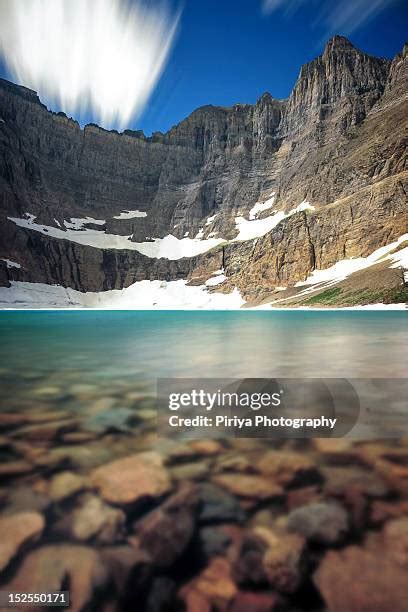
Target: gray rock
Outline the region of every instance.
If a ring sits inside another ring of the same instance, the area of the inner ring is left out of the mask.
[[[221,488],[213,484],[205,483],[200,487],[199,492],[200,505],[199,516],[199,520],[204,523],[217,522],[240,522],[244,520],[245,514],[238,502],[237,498],[227,492]]]
[[[110,430],[124,432],[129,432],[131,429],[129,425],[132,419],[135,419],[135,412],[127,408],[118,407],[95,414],[89,418],[81,425],[84,430],[100,433],[103,433]]]
[[[289,513],[287,524],[288,530],[302,535],[309,541],[327,545],[334,544],[342,540],[349,527],[349,521],[347,511],[340,505],[333,502],[322,502],[318,503],[312,503],[298,508]]]

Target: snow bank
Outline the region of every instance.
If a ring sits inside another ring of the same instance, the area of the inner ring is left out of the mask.
[[[223,269],[219,270],[217,270],[212,277],[208,279],[205,283],[206,286],[216,286],[224,282],[227,278],[224,273]]]
[[[13,261],[10,259],[3,259],[2,257],[1,261],[4,261],[7,267],[10,268],[21,268],[21,265],[15,261]]]
[[[106,221],[85,219],[71,219],[69,226],[66,230],[56,227],[42,225],[35,222],[35,216],[26,213],[25,218],[8,217],[8,219],[20,227],[26,228],[55,238],[67,240],[83,245],[104,249],[135,250],[150,258],[164,258],[175,260],[185,257],[191,257],[203,253],[225,241],[219,238],[213,238],[205,240],[185,238],[179,239],[171,235],[161,238],[157,238],[151,241],[139,243],[130,241],[132,236],[109,234],[103,231],[82,227],[86,223],[104,223]]]
[[[252,208],[249,214],[250,220],[245,219],[243,216],[239,216],[235,217],[236,227],[239,231],[239,234],[232,241],[244,241],[262,237],[270,231],[285,219],[290,217],[295,214],[303,211],[316,209],[309,202],[304,201],[294,209],[293,209],[286,213],[283,211],[276,212],[272,215],[263,219],[257,219],[251,220],[251,212],[252,214],[252,219],[260,210],[257,204]]]
[[[85,224],[105,225],[107,220],[98,220],[88,216],[84,218],[72,218],[68,221],[64,220],[64,226],[69,229],[77,230],[81,230]],[[34,221],[35,217],[27,214],[30,220]]]
[[[137,218],[147,217],[147,213],[137,210],[131,210],[129,211],[122,211],[120,214],[113,217],[115,219],[120,219],[118,220]]]
[[[296,283],[296,287],[326,283],[332,284],[343,280],[355,272],[365,269],[377,263],[388,260],[392,262],[391,268],[404,267],[408,267],[408,247],[402,249],[396,253],[391,254],[398,246],[408,240],[408,234],[403,234],[397,241],[376,250],[368,257],[352,258],[341,260],[332,266],[328,268],[320,270],[316,270],[304,281]]]
[[[0,308],[80,308],[123,309],[196,309],[221,310],[238,309],[245,303],[237,288],[231,294],[209,293],[205,286],[187,286],[185,280],[171,281],[150,281],[146,280],[138,282],[122,290],[114,290],[94,293],[90,292],[84,293],[57,285],[11,281],[11,287],[0,287]]]
[[[11,269],[12,268],[20,269],[21,267],[22,266],[18,263],[8,259],[2,258],[1,257],[1,261],[4,261],[6,264],[7,268]]]
[[[207,226],[211,225],[212,221],[213,222],[217,215],[215,213],[214,215],[207,218],[205,225]]]
[[[265,211],[272,207],[275,201],[275,192],[273,192],[270,197],[269,199],[268,199],[264,202],[257,202],[249,212],[249,219],[251,220],[255,220],[258,214]]]
[[[103,230],[87,228],[87,224],[105,225],[106,221],[90,218],[72,218],[68,221],[64,221],[65,228],[43,225],[35,222],[36,216],[26,212],[23,218],[9,217],[7,218],[20,227],[32,230],[59,239],[68,240],[79,244],[101,249],[134,250],[150,258],[164,258],[172,260],[199,255],[227,241],[222,238],[217,238],[213,235],[204,240],[204,227],[200,228],[195,238],[184,237],[179,239],[170,234],[164,237],[138,243],[131,240],[132,235],[123,235],[109,234]],[[264,219],[248,220],[241,216],[235,218],[236,224],[239,234],[233,241],[243,241],[257,238],[266,234],[284,219],[303,210],[314,210],[313,206],[306,202],[302,202],[298,207],[286,213],[280,211]],[[132,218],[120,215],[147,216],[146,214],[139,211],[125,211],[115,218]],[[211,224],[216,215],[206,219],[205,226]],[[250,213],[259,214],[259,208],[253,213],[257,205],[255,205]],[[274,195],[269,201],[274,199]]]

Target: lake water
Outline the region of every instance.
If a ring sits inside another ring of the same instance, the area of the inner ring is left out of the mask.
[[[15,311],[0,313],[0,366],[5,374],[13,373],[17,383],[19,376],[52,375],[75,371],[78,378],[86,380],[116,379],[130,376],[152,379],[162,376],[241,377],[287,376],[328,377],[406,377],[408,372],[408,312],[323,311],[265,312],[196,312],[102,311]]]
[[[46,525],[42,538],[16,552],[9,570],[0,575],[2,590],[38,592],[47,581],[52,568],[66,562],[90,598],[94,588],[81,576],[89,555],[104,552],[107,544],[115,545],[127,568],[129,548],[123,543],[137,532],[150,510],[164,503],[159,486],[165,476],[170,479],[169,497],[185,486],[192,496],[199,495],[199,515],[188,502],[179,515],[191,530],[191,544],[181,552],[167,572],[172,590],[171,601],[176,601],[178,589],[201,571],[215,554],[213,530],[206,531],[209,511],[214,525],[233,522],[232,543],[251,527],[279,524],[296,506],[334,498],[350,511],[352,530],[342,541],[344,545],[364,539],[372,507],[361,506],[360,488],[390,499],[390,517],[397,516],[406,491],[407,434],[406,393],[398,393],[396,408],[404,424],[392,422],[393,431],[382,426],[346,440],[287,440],[258,439],[231,435],[219,440],[172,439],[158,433],[155,394],[157,377],[235,378],[316,377],[371,378],[371,393],[378,394],[379,378],[393,378],[395,387],[406,385],[408,354],[408,315],[404,312],[265,312],[5,311],[0,313],[0,516],[12,517],[25,523],[27,511],[40,513]],[[102,600],[120,601],[119,610],[156,609],[141,601],[133,582],[121,579],[116,588],[111,579],[94,593],[89,610],[102,610]],[[293,595],[293,609],[309,611],[324,608],[308,569],[304,589]],[[152,542],[160,542],[158,550],[179,550],[180,529],[173,534],[169,526],[179,524],[177,512],[173,520],[158,521]],[[114,483],[108,496],[95,479],[98,473]],[[38,571],[24,574],[24,558],[37,565],[37,555],[42,555]],[[117,574],[118,563],[113,556],[112,568],[107,560],[108,576]],[[78,489],[66,492],[75,477]],[[391,402],[385,401],[379,407],[389,412]],[[123,460],[126,465],[126,480],[122,472]],[[67,549],[67,543],[82,544]],[[332,518],[321,519],[325,526]],[[156,581],[151,588],[157,593]]]
[[[102,395],[121,397],[139,385],[151,394],[155,392],[157,377],[233,378],[282,377],[406,378],[408,371],[408,312],[317,311],[248,312],[140,311],[16,311],[0,313],[0,379],[2,391],[2,404],[8,409],[29,403],[33,397],[42,397],[41,388],[50,387],[59,389],[54,398],[67,397],[73,385],[91,385]]]

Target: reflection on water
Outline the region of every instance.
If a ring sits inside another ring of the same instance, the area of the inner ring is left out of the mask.
[[[17,375],[30,376],[69,372],[87,381],[133,376],[151,380],[161,376],[176,377],[275,377],[279,376],[302,377],[403,377],[407,376],[408,348],[407,314],[403,312],[183,312],[59,312],[3,312],[0,316],[0,367]]]

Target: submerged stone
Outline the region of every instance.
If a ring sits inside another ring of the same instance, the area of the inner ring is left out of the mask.
[[[171,482],[168,472],[163,466],[162,457],[156,452],[145,452],[114,461],[96,468],[91,474],[91,482],[99,491],[101,495],[106,501],[119,504],[128,504],[147,497],[159,497],[171,490]]]
[[[17,514],[0,516],[0,532],[1,536],[0,551],[0,571],[6,568],[9,563],[19,551],[24,544],[38,537],[42,532],[45,526],[45,522],[43,516],[36,512],[22,512]]]

